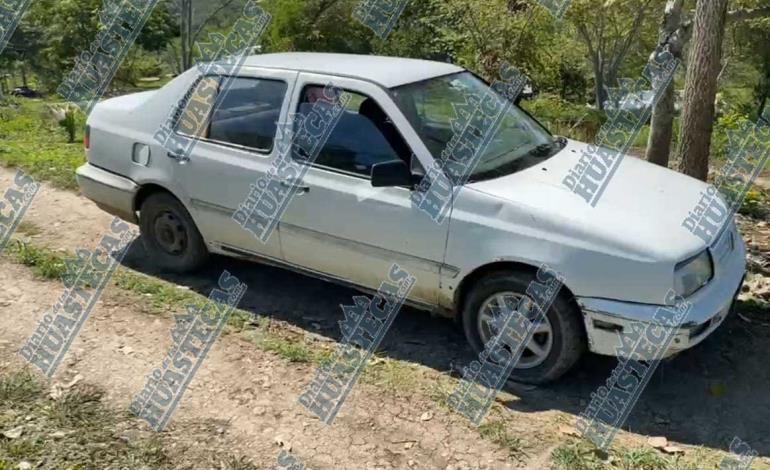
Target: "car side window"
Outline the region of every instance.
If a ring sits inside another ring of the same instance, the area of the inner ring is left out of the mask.
[[[412,153],[408,145],[388,116],[372,98],[352,91],[343,91],[351,96],[337,123],[315,160],[315,164],[347,172],[370,177],[372,165],[400,159],[410,165],[412,158]],[[298,110],[299,117],[307,116],[314,106],[334,106],[323,93],[324,87],[319,85],[310,85],[303,88]]]
[[[177,120],[176,131],[185,135],[197,138],[208,138],[209,134],[209,121],[212,108],[217,98],[219,90],[219,77],[202,77],[191,89]]]
[[[277,80],[250,78],[233,78],[229,83],[227,91],[220,93],[211,119],[209,136],[210,140],[233,144],[263,151],[270,151],[273,146],[281,109],[287,90],[287,83]]]

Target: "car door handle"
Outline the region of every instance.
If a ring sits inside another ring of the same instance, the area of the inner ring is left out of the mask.
[[[190,161],[189,157],[187,157],[183,155],[172,152],[167,152],[167,157],[168,157],[175,160],[180,164],[184,164]]]
[[[309,192],[310,191],[310,187],[308,186],[304,186],[295,184],[288,181],[281,181],[280,183],[282,187],[288,188],[294,190],[299,194],[304,194]]]

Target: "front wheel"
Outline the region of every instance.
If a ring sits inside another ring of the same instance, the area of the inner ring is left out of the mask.
[[[531,339],[525,346],[510,378],[519,382],[534,384],[541,384],[555,381],[565,373],[578,361],[585,349],[585,336],[578,307],[561,290],[544,316],[539,314],[534,308],[527,317],[532,323],[533,333]],[[503,316],[505,311],[513,309],[522,298],[526,297],[527,286],[535,279],[535,275],[512,272],[501,272],[488,275],[476,282],[466,297],[462,314],[463,329],[470,344],[477,353],[481,353],[488,342],[498,333],[493,321]]]
[[[167,193],[156,193],[149,196],[142,204],[140,210],[140,228],[143,245],[150,258],[163,269],[175,273],[184,273],[194,271],[200,268],[207,262],[209,254],[202,237],[185,207],[175,198]]]

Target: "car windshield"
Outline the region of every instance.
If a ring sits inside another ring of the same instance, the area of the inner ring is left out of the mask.
[[[396,102],[435,159],[447,167],[446,154],[458,155],[458,142],[463,140],[469,130],[474,134],[470,139],[478,144],[463,159],[468,170],[464,172],[446,172],[458,184],[495,178],[526,169],[554,155],[566,144],[565,140],[553,136],[530,116],[482,80],[469,72],[461,72],[395,88],[391,90]],[[491,96],[508,105],[496,107],[494,117],[490,119],[487,104]],[[489,123],[498,123],[490,127]]]

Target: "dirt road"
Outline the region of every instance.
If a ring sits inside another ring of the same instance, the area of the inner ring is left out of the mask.
[[[551,450],[567,438],[557,430],[580,413],[615,365],[615,360],[587,355],[578,369],[552,388],[512,386],[497,399],[505,405],[503,420],[508,433],[519,438],[520,459],[512,458],[511,451],[430,398],[431,383],[452,369],[453,364],[467,364],[473,356],[451,322],[405,308],[383,343],[381,355],[396,360],[422,382],[416,387],[382,389],[359,382],[333,425],[325,426],[295,402],[316,371],[313,363],[293,363],[234,335],[220,338],[192,383],[163,438],[177,443],[191,461],[217,446],[250,458],[263,469],[273,464],[282,444],[312,469],[375,469],[408,468],[435,469],[549,467]],[[770,456],[770,371],[767,367],[767,352],[770,348],[770,320],[746,309],[743,319],[734,316],[704,344],[661,366],[629,418],[619,443],[644,444],[647,435],[662,435],[684,447],[689,455],[701,453],[691,445],[724,452],[733,436],[740,436],[764,457]],[[106,389],[108,401],[123,410],[144,385],[145,375],[158,365],[171,344],[172,318],[148,313],[147,299],[113,287],[107,289],[54,379],[62,383],[77,375]],[[312,333],[316,341],[339,341],[340,303],[349,303],[356,292],[271,267],[218,258],[207,271],[196,276],[174,277],[155,272],[137,244],[123,263],[128,268],[162,278],[207,296],[225,268],[250,286],[240,308],[261,315],[290,330]],[[21,367],[17,352],[64,287],[61,282],[37,280],[28,269],[5,259],[0,260],[0,367]],[[40,231],[30,239],[35,243],[71,252],[80,247],[92,248],[108,228],[111,218],[80,196],[44,186],[24,220]],[[13,172],[0,168],[0,188],[9,186]]]

